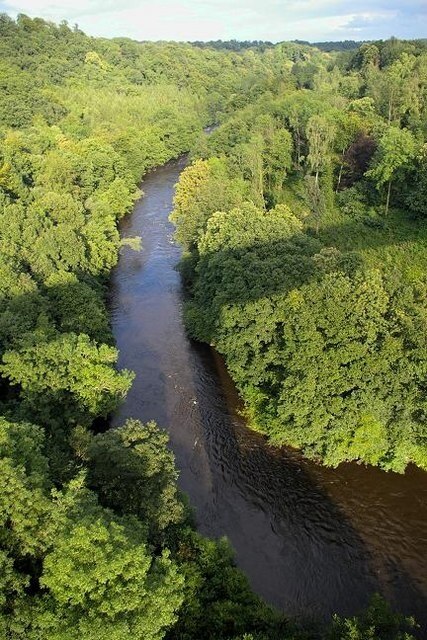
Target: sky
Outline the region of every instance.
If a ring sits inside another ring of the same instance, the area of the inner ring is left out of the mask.
[[[299,39],[312,41],[352,39],[357,40],[384,39],[393,35],[402,38],[414,38],[427,37],[427,0],[180,0],[0,0],[0,12],[5,12],[14,17],[19,13],[56,22],[66,20],[72,25],[76,24],[89,35],[109,37],[124,36],[139,40],[209,40],[214,39],[263,40],[276,41]]]

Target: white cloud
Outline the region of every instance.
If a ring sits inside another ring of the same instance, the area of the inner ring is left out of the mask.
[[[4,5],[11,11],[18,13],[24,13],[32,16],[36,15],[42,17],[66,19],[72,15],[99,14],[110,11],[117,7],[117,3],[112,0],[10,0],[5,0]],[[137,1],[132,3],[132,0],[127,0],[126,5],[134,4],[137,5]]]
[[[187,40],[223,38],[280,40],[297,38],[310,40],[375,37],[386,37],[391,34],[406,36],[421,36],[422,21],[419,16],[425,11],[425,0],[369,0],[342,0],[0,0],[0,7],[14,15],[20,12],[58,22],[66,18],[71,24],[76,22],[83,30],[92,35],[113,36],[126,36],[141,40],[146,39],[164,39]]]

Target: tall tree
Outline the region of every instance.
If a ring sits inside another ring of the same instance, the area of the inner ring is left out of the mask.
[[[311,117],[307,125],[306,133],[309,147],[309,151],[307,159],[308,164],[312,173],[314,173],[316,186],[318,185],[320,172],[322,171],[329,160],[333,141],[335,134],[335,128],[331,122],[323,116],[316,115]]]
[[[399,169],[406,165],[415,155],[416,151],[416,141],[410,131],[393,126],[390,126],[385,132],[379,141],[378,149],[374,157],[374,166],[365,174],[369,177],[373,178],[378,189],[382,189],[387,184],[385,208],[385,214],[388,214],[390,202],[392,183]]]

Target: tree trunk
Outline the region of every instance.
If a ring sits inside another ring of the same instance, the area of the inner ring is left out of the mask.
[[[297,130],[296,133],[296,137],[297,157],[297,162],[300,167],[301,164],[301,140],[299,132],[299,130]]]
[[[266,207],[265,205],[264,190],[264,175],[263,170],[262,157],[259,162],[258,171],[258,189],[260,197],[260,201],[262,206],[265,210]]]
[[[394,93],[395,92],[391,91],[389,99],[388,112],[388,124],[390,127],[392,118],[393,103],[393,99]]]
[[[388,215],[390,200],[391,188],[392,182],[390,178],[388,185],[386,203],[385,214],[386,216]]]
[[[344,164],[344,159],[345,149],[343,149],[341,159],[341,163],[338,178],[336,189],[336,194],[338,193],[342,177],[343,170]]]

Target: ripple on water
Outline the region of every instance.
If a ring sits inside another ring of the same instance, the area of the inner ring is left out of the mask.
[[[234,546],[237,560],[258,593],[290,614],[326,616],[335,611],[351,615],[367,603],[370,592],[381,591],[406,613],[414,613],[425,624],[427,620],[427,474],[411,467],[403,476],[353,464],[341,465],[336,469],[326,469],[303,459],[296,451],[268,448],[263,437],[249,430],[239,414],[240,402],[221,358],[206,346],[194,344],[186,336],[181,321],[182,293],[176,266],[181,252],[172,240],[173,230],[168,220],[175,184],[186,161],[182,160],[158,169],[147,176],[143,186],[145,196],[121,225],[124,236],[141,235],[144,249],[139,253],[124,248],[112,278],[110,301],[112,326],[120,354],[119,365],[136,371],[136,382],[112,424],[118,424],[130,415],[144,420],[153,419],[168,430],[180,473],[180,483],[195,507],[198,526],[203,533],[214,536],[227,535]]]

